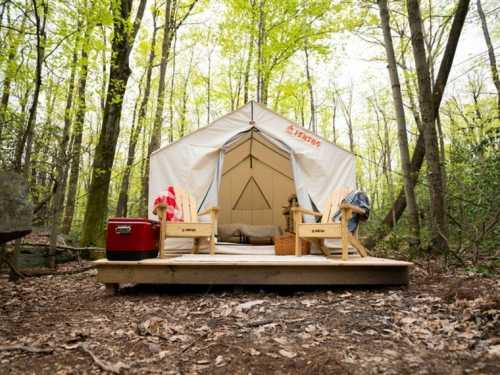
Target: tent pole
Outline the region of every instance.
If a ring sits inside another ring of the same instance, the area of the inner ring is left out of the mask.
[[[251,122],[250,122],[253,126],[254,122],[254,104],[253,100],[250,102],[251,106]]]

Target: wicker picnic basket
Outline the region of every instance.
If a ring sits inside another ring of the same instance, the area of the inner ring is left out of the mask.
[[[286,234],[281,236],[277,236],[273,237],[275,250],[275,255],[295,255],[295,235],[291,233]],[[300,240],[301,248],[301,255],[308,255],[310,252],[310,248],[311,246],[309,242],[302,239]]]

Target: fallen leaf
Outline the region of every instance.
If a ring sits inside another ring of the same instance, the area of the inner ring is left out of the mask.
[[[241,304],[236,307],[237,310],[242,311],[246,311],[251,309],[252,307],[263,304],[266,301],[262,300],[252,300],[254,301],[249,301]]]
[[[297,354],[296,353],[285,350],[281,349],[283,350],[279,350],[279,354],[283,356],[284,357],[291,359],[296,357]]]

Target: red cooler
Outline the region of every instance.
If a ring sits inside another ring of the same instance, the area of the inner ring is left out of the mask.
[[[130,218],[116,217],[108,219],[106,245],[106,255],[109,260],[138,260],[157,257],[158,253],[159,227],[159,222],[142,218]]]

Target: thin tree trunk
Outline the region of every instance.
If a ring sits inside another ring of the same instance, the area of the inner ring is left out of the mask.
[[[140,131],[139,125],[136,120],[141,98],[141,91],[139,88],[139,92],[134,109],[132,119],[132,126],[130,132],[126,164],[121,182],[116,210],[116,217],[127,217],[128,195],[129,184],[132,167],[134,160],[136,147]]]
[[[177,37],[175,34],[173,38],[172,55],[172,70],[171,83],[169,97],[169,120],[168,137],[169,143],[173,142],[174,136],[174,103],[175,87],[176,65],[176,53]]]
[[[7,60],[5,63],[4,78],[2,90],[2,95],[0,101],[0,150],[2,143],[3,131],[4,127],[7,128],[9,120],[8,115],[8,110],[11,90],[13,71],[16,65],[16,56],[17,48],[19,44],[20,36],[19,36],[14,40],[10,40],[10,42],[7,55]],[[26,16],[24,17],[20,28],[21,32],[24,32]],[[9,31],[6,36],[5,41],[10,39],[11,31]],[[10,13],[7,9],[7,19],[10,25]]]
[[[180,125],[179,136],[180,138],[184,137],[186,131],[187,125],[187,109],[188,95],[187,88],[191,73],[192,67],[193,57],[192,53],[189,64],[188,71],[185,78],[183,86],[182,98],[182,102],[180,116]]]
[[[265,71],[262,76],[261,91],[261,102],[265,105],[269,104],[268,103],[269,90],[269,86],[271,78],[271,72],[269,71]]]
[[[309,53],[308,49],[307,44],[304,47],[304,51],[306,64],[305,69],[306,67],[306,77],[307,83],[310,99],[310,128],[313,133],[317,132],[316,126],[315,107],[314,98],[314,94],[310,72],[309,59]]]
[[[211,53],[209,53],[208,60],[207,84],[207,125],[211,124],[210,123],[211,113],[211,66],[212,64]]]
[[[443,188],[443,178],[440,158],[439,153],[439,148],[435,124],[437,113],[434,108],[432,98],[432,89],[423,36],[423,30],[421,14],[418,0],[408,0],[407,4],[408,8],[408,17],[411,34],[411,39],[415,64],[419,85],[419,100],[423,129],[426,162],[429,170],[428,174],[429,190],[432,208],[431,213],[432,226],[431,224],[433,246],[439,252],[447,252],[448,248],[448,228],[445,198]]]
[[[31,184],[35,186],[47,186],[48,193],[46,195],[47,199],[47,203],[52,203],[52,199],[54,190],[51,189],[52,181],[51,175],[53,171],[49,168],[40,168],[40,166],[50,166],[51,144],[48,142],[44,142],[49,136],[53,127],[52,120],[54,106],[56,97],[54,89],[55,83],[51,80],[47,80],[47,86],[44,91],[45,105],[45,119],[44,123],[39,125],[38,136],[34,139],[33,144],[32,158],[34,162],[30,168]],[[46,223],[50,216],[50,204],[46,204],[47,210],[40,210],[37,215],[40,222]],[[32,194],[34,204],[41,198],[41,192]]]
[[[403,176],[404,190],[409,217],[410,229],[413,238],[410,241],[411,246],[418,248],[420,243],[420,226],[418,214],[418,210],[412,177],[410,169],[410,158],[407,134],[406,120],[400,84],[390,26],[390,19],[387,0],[378,0],[383,32],[388,65],[389,74],[392,88],[392,93],[396,116],[396,120],[398,127],[398,137],[400,154]],[[393,222],[395,226],[395,216],[393,211]]]
[[[265,4],[265,0],[260,0],[259,3],[258,31],[257,46],[257,62],[256,66],[257,72],[256,76],[257,80],[256,96],[257,102],[263,102],[262,94],[263,88],[262,89],[263,81],[263,53],[265,21],[265,14],[264,10]]]
[[[75,39],[75,44],[71,62],[70,75],[64,115],[64,124],[56,160],[55,190],[52,207],[51,218],[50,244],[48,261],[49,263],[49,268],[56,269],[56,261],[55,257],[56,253],[57,239],[59,232],[61,219],[63,211],[64,197],[67,173],[67,164],[68,160],[67,155],[71,122],[71,113],[73,106],[73,100],[75,81],[75,77],[78,54],[79,34]],[[78,23],[78,29],[80,24]]]
[[[497,66],[496,58],[495,53],[490,36],[486,19],[486,17],[482,8],[481,0],[477,0],[477,8],[480,19],[484,37],[487,46],[491,72],[493,81],[496,88],[497,94],[497,118],[500,118],[500,81]]]
[[[100,104],[101,114],[105,113],[104,112],[106,101],[107,79],[107,75],[108,69],[106,61],[106,48],[102,48],[101,58],[102,60],[101,68],[102,70],[102,78],[100,92]],[[103,40],[103,45],[107,47],[107,42],[106,31],[105,26],[101,25],[102,36]],[[101,120],[102,123],[102,117]]]
[[[247,103],[249,100],[249,79],[251,67],[251,64],[253,56],[253,52],[255,40],[255,34],[252,32],[250,32],[250,36],[249,43],[247,59],[245,68],[244,77],[244,84],[243,91],[244,103]],[[255,0],[251,0],[250,4],[252,11],[251,24],[253,25],[255,21],[255,11],[254,13],[255,5]]]
[[[48,12],[48,2],[41,0],[41,6],[39,6],[37,0],[32,0],[36,27],[36,58],[35,81],[32,103],[29,112],[28,122],[24,132],[16,147],[15,160],[15,166],[16,170],[21,171],[23,164],[23,155],[25,156],[24,165],[24,173],[26,176],[29,174],[30,166],[31,151],[37,112],[38,101],[42,83],[42,76],[43,62],[45,58],[45,52],[47,36],[46,33],[46,27]]]
[[[10,97],[12,80],[10,69],[15,62],[15,49],[12,44],[9,48],[8,56],[6,64],[6,68],[4,74],[4,79],[2,91],[2,95],[0,103],[0,148],[2,143],[3,129],[4,127],[7,128],[8,122],[8,118],[7,114],[8,110],[8,106]]]
[[[73,125],[70,158],[70,171],[64,216],[62,228],[62,233],[69,234],[71,230],[75,208],[75,201],[78,188],[79,173],[80,169],[81,150],[86,109],[86,88],[88,72],[88,40],[92,32],[93,26],[87,25],[85,34],[82,43],[80,56],[81,62],[77,90],[77,105]]]
[[[432,101],[434,113],[438,113],[440,105],[453,62],[456,50],[463,27],[469,6],[470,0],[459,0],[456,12],[453,21],[437,77],[433,88],[432,97]],[[385,216],[381,224],[372,236],[365,241],[365,245],[369,248],[373,248],[379,240],[385,237],[393,227],[393,217],[398,221],[406,207],[406,202],[404,190],[401,190],[398,195],[391,208]],[[416,184],[419,172],[423,163],[425,152],[424,139],[421,132],[417,139],[410,165],[413,187]]]
[[[333,143],[335,143],[337,142],[336,129],[336,119],[337,107],[335,106],[333,107],[332,118],[332,139]]]
[[[354,154],[354,137],[353,130],[352,115],[352,111],[353,89],[351,84],[349,91],[348,103],[346,103],[343,98],[339,94],[339,99],[344,118],[346,122],[348,128],[349,148],[350,152]]]
[[[338,106],[336,96],[336,94],[334,90],[332,93],[333,96],[332,101],[332,139],[333,143],[337,143],[336,124],[337,110]]]
[[[165,18],[163,32],[162,52],[160,64],[160,72],[157,99],[157,103],[151,139],[149,147],[149,154],[158,148],[159,148],[161,141],[161,127],[163,119],[164,104],[165,100],[166,70],[173,37],[172,29],[172,25],[175,15],[176,0],[167,0],[165,7]]]

